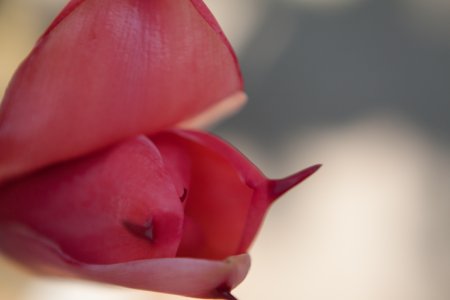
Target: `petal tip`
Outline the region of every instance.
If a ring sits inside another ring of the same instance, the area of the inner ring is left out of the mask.
[[[273,201],[309,177],[322,167],[322,164],[316,164],[285,178],[276,180],[270,180],[268,183],[268,192],[269,198]]]
[[[231,288],[227,287],[229,286],[223,285],[225,286],[221,286],[216,289],[216,294],[217,292],[218,297],[221,297],[218,299],[231,300],[238,300],[236,297],[231,294]]]

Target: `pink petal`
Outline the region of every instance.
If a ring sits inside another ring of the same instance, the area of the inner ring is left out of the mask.
[[[0,222],[16,222],[26,225],[59,245],[63,251],[75,259],[88,263],[107,264],[147,258],[175,257],[181,238],[183,219],[183,213],[179,194],[164,166],[158,150],[146,137],[141,136],[122,143],[107,150],[82,158],[46,169],[8,185],[0,189],[0,197],[2,201],[0,208]]]
[[[223,293],[236,287],[245,277],[250,266],[250,258],[246,254],[230,257],[223,261],[217,261],[201,259],[177,258],[143,260],[107,265],[84,264],[75,260],[62,251],[58,246],[22,225],[14,224],[4,225],[0,229],[0,245],[7,254],[33,267],[38,271],[52,275],[76,277],[135,288],[202,298],[223,298]]]
[[[199,257],[214,259],[222,259],[228,256],[246,252],[254,238],[271,203],[282,194],[305,179],[317,170],[319,166],[314,166],[282,180],[268,180],[257,168],[235,149],[214,136],[199,132],[175,130],[168,132],[163,132],[151,137],[163,156],[164,162],[171,174],[176,173],[177,168],[182,170],[176,180],[178,186],[185,186],[187,190],[183,236],[177,256]],[[189,157],[190,165],[179,168],[179,162],[187,159],[182,157]]]
[[[79,156],[139,133],[152,133],[192,117],[242,89],[242,83],[235,55],[216,22],[202,2],[198,0],[163,0],[153,1],[131,0],[73,0],[52,24],[14,76],[6,93],[0,112],[0,181],[37,169],[46,165]]]

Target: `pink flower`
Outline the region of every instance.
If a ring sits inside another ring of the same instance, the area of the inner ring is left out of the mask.
[[[229,292],[244,279],[250,264],[247,251],[259,228],[267,209],[276,198],[317,170],[317,165],[282,180],[269,180],[236,150],[214,136],[205,133],[175,128],[216,112],[218,108],[233,108],[243,102],[241,76],[235,55],[212,15],[200,0],[126,0],[72,0],[50,26],[14,76],[6,93],[0,112],[0,250],[40,273],[78,277],[136,288],[189,296],[234,299]]]

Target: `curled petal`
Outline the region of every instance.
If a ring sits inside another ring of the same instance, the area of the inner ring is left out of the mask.
[[[63,251],[75,259],[86,263],[107,264],[147,258],[175,257],[181,239],[183,219],[183,210],[177,190],[165,168],[158,150],[151,141],[144,136],[138,136],[108,149],[79,159],[57,165],[16,181],[1,188],[0,222],[17,222],[26,225],[59,245]]]
[[[72,0],[64,10],[49,27],[27,59],[21,65],[7,89],[0,112],[0,182],[50,164],[82,155],[140,133],[152,133],[189,119],[242,89],[241,77],[234,53],[215,20],[200,0],[163,0],[153,1],[131,0]]]
[[[37,271],[53,275],[82,278],[134,288],[201,298],[223,298],[224,289],[233,289],[244,279],[250,266],[250,257],[246,254],[233,256],[221,261],[187,258],[168,258],[143,260],[105,265],[87,264],[81,263],[70,257],[51,241],[35,233],[25,226],[18,224],[3,224],[0,228],[0,245],[7,254],[21,261],[26,263]]]
[[[8,254],[42,272],[74,276],[136,288],[200,297],[235,299],[228,293],[244,278],[249,266],[248,256],[244,255],[260,227],[267,210],[276,198],[315,172],[319,166],[313,166],[281,180],[269,180],[238,151],[214,136],[200,132],[181,130],[170,130],[150,136],[137,136],[107,149],[72,161],[61,163],[10,183],[0,188],[0,248]]]
[[[185,200],[185,212],[183,236],[177,256],[183,256],[222,259],[228,256],[246,252],[256,234],[269,207],[277,197],[308,177],[317,170],[318,166],[308,168],[284,179],[278,180],[269,180],[246,158],[235,149],[221,140],[209,134],[199,132],[182,130],[173,130],[160,133],[150,137],[161,153],[165,164],[173,178],[176,178],[177,185],[187,187],[187,196]],[[179,162],[187,160],[191,161],[189,167]]]

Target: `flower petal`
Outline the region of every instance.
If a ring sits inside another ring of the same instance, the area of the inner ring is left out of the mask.
[[[222,289],[233,289],[244,279],[250,266],[250,257],[246,254],[230,257],[223,261],[217,261],[201,259],[179,258],[152,259],[105,265],[85,264],[78,262],[70,257],[51,241],[35,233],[25,226],[18,224],[11,224],[0,227],[0,245],[6,253],[20,261],[25,262],[39,272],[54,275],[82,278],[134,288],[201,298],[221,298]]]
[[[183,236],[177,256],[199,257],[214,259],[222,259],[228,256],[246,252],[260,227],[267,210],[272,202],[282,194],[305,179],[317,170],[317,166],[306,169],[285,179],[279,180],[269,180],[250,162],[238,151],[214,136],[201,132],[176,130],[159,133],[150,138],[159,149],[170,175],[177,174],[176,170],[182,169],[183,176],[177,176],[178,185],[187,187],[187,196],[185,202],[185,212]],[[180,167],[179,161],[185,161],[187,156],[191,166]]]
[[[170,177],[166,171],[158,150],[146,137],[141,136],[126,141],[111,148],[89,156],[57,165],[16,181],[0,189],[0,197],[2,201],[0,208],[0,222],[18,222],[27,226],[58,244],[63,251],[75,259],[86,263],[107,264],[147,258],[175,257],[181,238],[183,219],[183,213],[180,198]]]
[[[43,166],[78,156],[140,133],[152,133],[190,118],[242,89],[242,81],[236,57],[218,25],[203,3],[199,0],[183,1],[161,0],[153,1],[131,0],[72,0],[44,34],[30,55],[22,64],[7,89],[0,112],[0,181],[37,169]]]

